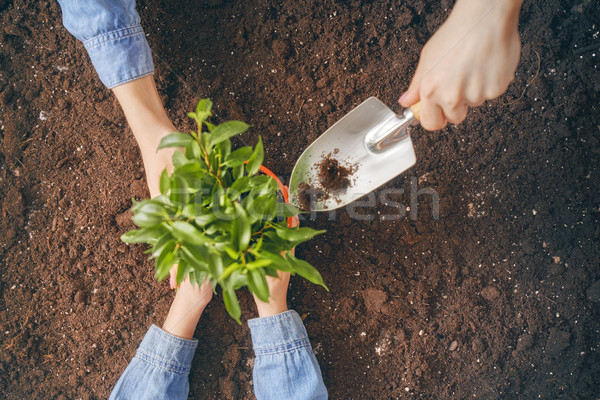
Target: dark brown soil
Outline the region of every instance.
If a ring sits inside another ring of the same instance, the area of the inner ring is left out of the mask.
[[[523,41],[522,57],[516,78],[505,95],[471,112],[464,123],[432,134],[417,130],[412,135],[419,161],[412,169],[376,192],[376,204],[339,210],[304,224],[329,231],[297,252],[319,268],[331,292],[294,278],[290,291],[290,305],[302,314],[332,399],[430,398],[435,399],[597,399],[600,395],[600,234],[598,201],[600,182],[600,81],[597,1],[525,1],[520,27]],[[132,227],[128,212],[131,197],[148,196],[137,146],[112,94],[104,89],[93,71],[83,46],[63,29],[57,2],[0,1],[0,190],[2,225],[0,232],[0,397],[8,399],[106,399],[150,324],[162,322],[173,295],[165,282],[158,284],[142,247],[126,247],[118,237]],[[255,127],[238,141],[253,143],[260,132],[266,147],[266,165],[287,179],[298,156],[321,132],[369,96],[376,95],[392,106],[408,84],[424,43],[446,18],[453,1],[252,1],[210,0],[186,2],[148,0],[137,3],[155,58],[159,90],[174,124],[183,131],[192,126],[185,116],[202,96],[214,99],[219,119],[243,119]],[[215,298],[198,328],[199,347],[190,377],[191,399],[252,399],[252,349],[247,327],[235,324]],[[240,296],[245,317],[253,314],[251,296]],[[439,199],[439,219],[432,218],[434,196]]]
[[[355,169],[351,167],[343,165],[331,154],[327,154],[317,165],[319,182],[325,191],[334,191],[334,192],[346,190],[351,184],[351,177]]]
[[[322,189],[311,185],[306,182],[300,182],[298,186],[298,198],[300,210],[309,211],[314,210],[315,202],[319,200],[325,200],[329,198],[329,194]]]

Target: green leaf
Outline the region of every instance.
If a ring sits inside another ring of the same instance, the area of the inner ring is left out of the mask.
[[[170,268],[175,264],[176,260],[176,255],[174,251],[175,244],[174,242],[165,249],[157,259],[155,267],[156,267],[156,276],[159,281],[163,280],[167,276],[169,275]]]
[[[294,242],[311,240],[310,239],[319,234],[326,232],[325,230],[315,230],[311,228],[305,227],[299,228],[291,228],[277,229],[276,232],[279,237],[285,240]]]
[[[200,162],[194,160],[194,161],[187,162],[186,164],[180,166],[175,169],[175,173],[181,175],[196,175],[200,173],[203,169],[202,164],[201,166]]]
[[[162,223],[164,220],[163,216],[159,214],[148,213],[144,212],[138,212],[132,217],[132,221],[137,225],[141,227],[146,228],[154,227]]]
[[[233,167],[232,171],[232,175],[233,179],[238,179],[244,175],[244,165],[243,163],[235,167]]]
[[[318,285],[324,287],[328,292],[329,290],[325,284],[321,275],[316,268],[315,269],[312,265],[305,261],[297,258],[289,251],[286,254],[286,259],[288,260],[294,271],[296,273],[311,282]]]
[[[209,267],[212,274],[215,278],[221,276],[223,272],[224,269],[223,264],[223,258],[220,254],[212,253],[209,256]]]
[[[225,159],[231,152],[231,142],[229,139],[223,140],[225,141],[220,142],[219,147],[221,151],[221,159]]]
[[[255,176],[251,178],[249,182],[249,186],[253,188],[258,187],[264,186],[273,182],[275,182],[273,178],[267,175],[258,175],[260,176]]]
[[[121,236],[121,240],[126,243],[148,243],[160,237],[166,229],[162,226],[157,226],[159,227],[145,228],[138,230],[132,230],[126,233]]]
[[[258,171],[263,161],[264,157],[264,150],[262,140],[260,136],[258,142],[253,152],[248,161],[246,169],[247,169],[249,175],[255,175]]]
[[[173,153],[172,160],[174,167],[177,168],[182,166],[189,162],[188,158],[186,157],[184,153],[178,150]]]
[[[264,302],[268,302],[270,294],[264,271],[261,269],[252,269],[254,270],[249,270],[247,275],[248,279],[248,286],[251,292]]]
[[[185,279],[185,277],[189,274],[192,269],[184,260],[181,259],[178,261],[176,279],[177,285],[181,284]]]
[[[186,146],[185,151],[186,158],[191,160],[192,159],[200,159],[202,155],[201,150],[199,144],[196,140],[193,140]]]
[[[191,244],[197,245],[201,245],[206,244],[209,240],[205,237],[204,233],[191,224],[187,222],[181,221],[175,221],[172,226],[174,235],[178,238],[182,240]]]
[[[243,193],[248,191],[250,190],[249,185],[248,185],[251,178],[248,176],[243,176],[234,181],[232,185],[228,188],[228,193],[234,194],[235,198],[236,198]]]
[[[200,271],[192,270],[189,272],[190,282],[193,284],[198,285],[198,287],[202,286],[207,277],[207,273],[204,271]]]
[[[194,139],[188,134],[178,132],[174,132],[162,138],[158,147],[158,150],[165,148],[180,147],[185,147]]]
[[[240,317],[241,315],[241,311],[239,303],[237,297],[233,288],[223,288],[223,297],[226,309],[232,318],[233,318],[241,325]]]
[[[190,197],[189,182],[182,177],[178,175],[174,175],[174,176],[171,180],[171,189],[169,197],[173,203],[177,206],[182,208],[186,204],[188,203]]]
[[[241,254],[229,246],[225,245],[224,248],[225,251],[230,258],[235,260],[239,258],[239,254]]]
[[[204,125],[205,124],[209,131],[210,132],[212,132],[215,128],[216,126],[213,124],[207,121],[204,121]]]
[[[209,146],[212,146],[232,137],[242,133],[248,130],[249,125],[241,121],[237,121],[228,121],[218,125],[211,131],[210,137]]]
[[[226,280],[233,272],[234,271],[241,268],[243,266],[235,261],[224,269],[223,274],[217,279],[220,281]]]
[[[163,195],[167,195],[170,188],[170,179],[167,170],[168,169],[164,169],[161,174],[159,182],[160,193]]]
[[[241,272],[243,271],[240,270],[235,270],[231,275],[228,280],[227,285],[235,290],[248,286],[248,282],[247,275]]]
[[[210,270],[208,262],[206,262],[200,251],[201,247],[194,247],[182,246],[182,253],[187,262],[193,266],[197,270],[203,270],[207,272]]]
[[[294,272],[294,270],[289,261],[289,260],[280,254],[276,254],[268,252],[263,250],[258,254],[261,258],[265,258],[271,261],[270,267],[272,267],[280,271],[287,272]]]
[[[212,116],[211,111],[213,106],[213,102],[209,99],[207,98],[203,98],[205,99],[201,99],[197,105],[196,109],[196,113],[206,113],[211,114],[208,116]]]
[[[278,207],[277,216],[282,218],[291,217],[297,215],[299,215],[301,212],[297,207],[291,204],[283,202],[278,202]]]
[[[208,213],[206,214],[202,214],[195,217],[194,220],[195,223],[200,226],[205,226],[214,221],[217,220],[217,216],[213,213]]]
[[[230,153],[225,159],[224,165],[231,167],[236,167],[242,164],[249,159],[253,152],[252,148],[248,146],[244,146]]]
[[[251,226],[247,216],[246,212],[241,205],[237,202],[234,203],[236,210],[236,217],[233,221],[232,225],[231,238],[231,243],[234,249],[241,251],[247,248],[250,240],[251,234]]]
[[[176,241],[172,239],[170,233],[166,233],[166,234],[162,236],[160,240],[155,244],[151,250],[152,255],[151,258],[156,258],[160,256],[165,250],[172,249],[176,242]]]
[[[273,261],[267,258],[261,258],[263,259],[258,259],[254,261],[250,262],[245,265],[248,270],[252,270],[264,267],[271,265]]]

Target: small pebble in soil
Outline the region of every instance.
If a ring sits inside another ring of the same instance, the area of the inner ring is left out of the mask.
[[[489,286],[484,287],[481,291],[481,296],[485,298],[486,300],[491,301],[492,301],[499,297],[500,293],[498,289],[494,286],[489,285]]]
[[[451,351],[455,351],[458,347],[458,342],[455,340],[451,342],[448,349]]]
[[[586,289],[586,296],[588,300],[596,303],[600,302],[600,279]]]
[[[478,337],[474,339],[472,343],[472,348],[474,352],[479,353],[483,352],[485,349],[485,345],[482,339]]]

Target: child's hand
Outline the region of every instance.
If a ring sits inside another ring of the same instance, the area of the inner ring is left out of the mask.
[[[279,271],[279,278],[276,278],[268,276],[266,278],[270,293],[270,297],[268,302],[264,302],[254,295],[254,299],[257,307],[258,313],[261,318],[278,314],[287,311],[287,293],[290,277],[290,273]],[[297,216],[293,217],[291,227],[297,227],[299,224],[299,220]]]
[[[448,19],[430,39],[423,48],[415,74],[408,90],[399,100],[400,104],[406,108],[420,101],[421,116],[420,121],[424,129],[435,130],[444,128],[448,122],[458,124],[465,119],[469,107],[477,106],[504,93],[513,79],[520,58],[520,39],[518,29],[518,17],[522,0],[458,0]]]
[[[200,287],[190,282],[188,276],[185,281],[180,284],[162,329],[176,336],[188,339],[192,338],[197,324],[205,308],[212,298],[213,292],[209,281],[207,279]]]

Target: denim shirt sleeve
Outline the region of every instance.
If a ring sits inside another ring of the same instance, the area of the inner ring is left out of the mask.
[[[164,331],[155,325],[152,325],[138,348],[136,354],[117,383],[110,396],[110,400],[148,399],[165,400],[187,399],[189,392],[189,386],[188,377],[192,361],[198,342],[197,340],[188,340],[174,336]]]
[[[313,352],[303,323],[299,315],[293,309],[282,313],[268,317],[253,319],[248,321],[251,332],[254,350],[256,357],[254,365],[254,389],[257,400],[280,400],[284,399],[289,400],[327,399],[327,391],[323,381],[319,365]]]
[[[63,26],[83,43],[102,82],[109,88],[152,74],[154,70],[152,55],[143,30],[140,24],[140,18],[135,8],[135,0],[111,0],[95,1],[73,0],[58,0],[63,14]]]

